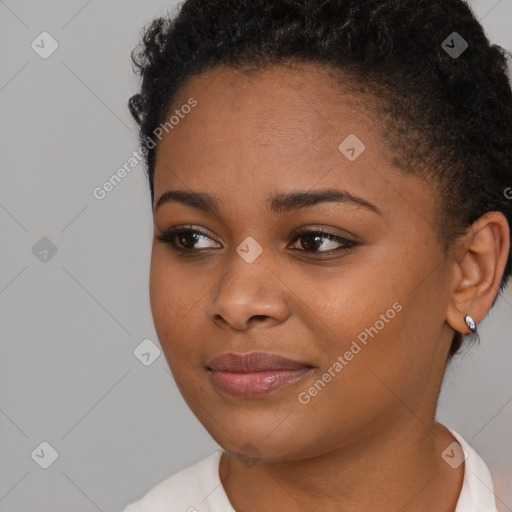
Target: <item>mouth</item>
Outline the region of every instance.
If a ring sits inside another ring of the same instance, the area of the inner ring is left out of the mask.
[[[206,367],[210,374],[210,381],[217,390],[232,397],[243,397],[248,398],[263,395],[297,382],[303,378],[314,369],[311,365],[285,358],[274,353],[264,352],[255,352],[246,354],[227,353],[213,358]]]

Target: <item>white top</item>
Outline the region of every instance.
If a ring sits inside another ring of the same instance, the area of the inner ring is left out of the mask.
[[[172,475],[152,488],[139,500],[128,505],[123,512],[236,512],[232,507],[221,483],[219,475],[219,466],[222,450],[218,450],[205,458]],[[466,442],[458,433],[449,429],[462,447],[466,455],[463,484],[456,507],[455,512],[497,512],[493,485],[490,473],[484,461]]]

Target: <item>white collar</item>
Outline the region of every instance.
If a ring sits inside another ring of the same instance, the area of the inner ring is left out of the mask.
[[[463,484],[456,507],[455,512],[497,512],[493,484],[490,472],[486,464],[474,449],[466,442],[462,436],[450,428],[447,427],[462,447],[466,458],[464,464],[464,475]]]

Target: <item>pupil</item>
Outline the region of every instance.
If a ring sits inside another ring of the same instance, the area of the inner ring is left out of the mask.
[[[180,243],[187,248],[194,248],[195,243],[197,238],[197,234],[192,234],[182,233],[180,239]],[[188,244],[186,243],[187,239],[190,240],[190,238],[193,238],[192,243]]]
[[[304,249],[312,249],[310,248],[318,249],[321,244],[322,237],[310,235],[311,236],[306,236],[304,237],[302,245]],[[308,243],[308,239],[309,241],[314,240],[313,244]],[[312,244],[315,247],[311,247]]]

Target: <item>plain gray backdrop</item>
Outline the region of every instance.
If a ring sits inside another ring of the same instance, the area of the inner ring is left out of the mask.
[[[117,512],[168,476],[219,448],[188,409],[176,387],[158,343],[149,307],[148,280],[152,230],[150,195],[142,164],[137,166],[101,201],[92,195],[138,148],[135,126],[126,107],[127,99],[137,91],[138,79],[131,71],[130,51],[137,44],[142,26],[177,6],[164,0],[127,1],[115,0],[0,0],[0,126],[1,150],[0,215],[1,242],[0,247],[0,512]],[[512,511],[512,343],[512,293],[509,289],[480,326],[481,344],[472,346],[447,371],[438,412],[438,420],[460,432],[492,469],[499,511]],[[476,0],[471,3],[492,42],[512,50],[512,0]]]

